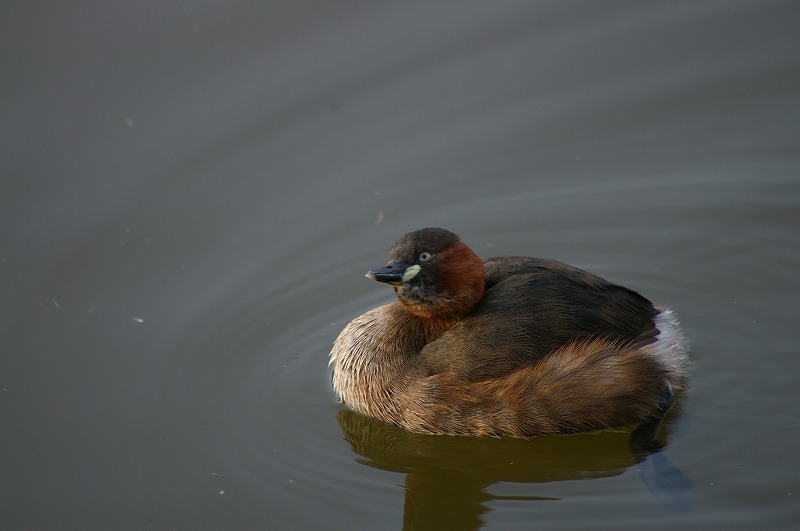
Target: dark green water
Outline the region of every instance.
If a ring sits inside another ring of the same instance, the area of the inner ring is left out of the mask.
[[[0,8],[2,123],[0,191],[0,527],[7,529],[180,529],[619,528],[786,528],[798,524],[800,408],[796,399],[800,249],[800,9],[792,2],[473,2],[401,5],[353,2],[15,3]],[[518,441],[416,436],[344,412],[330,389],[327,356],[332,341],[349,319],[392,298],[391,290],[363,279],[364,272],[382,263],[397,235],[426,225],[454,230],[481,255],[528,255],[559,259],[613,279],[675,309],[693,346],[690,387],[662,434],[667,447],[651,456],[632,453],[625,434],[608,433]]]

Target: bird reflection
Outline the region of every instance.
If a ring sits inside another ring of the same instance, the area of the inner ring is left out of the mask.
[[[545,496],[505,496],[488,493],[488,487],[497,482],[536,483],[615,476],[663,449],[669,426],[656,422],[641,427],[633,432],[603,432],[587,434],[548,436],[529,439],[443,436],[418,434],[344,409],[338,412],[337,420],[345,438],[358,456],[356,461],[371,467],[405,474],[404,529],[479,529],[484,523],[483,516],[489,509],[486,502],[496,500],[547,501],[557,499]],[[643,478],[646,485],[674,506],[676,498],[679,505],[689,482],[662,454],[659,460],[651,464],[652,478]]]

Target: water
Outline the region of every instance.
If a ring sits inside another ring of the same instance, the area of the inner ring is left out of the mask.
[[[411,6],[288,3],[22,4],[2,8],[2,178],[0,182],[0,278],[3,351],[0,361],[0,512],[4,529],[248,528],[297,529],[608,527],[786,527],[800,523],[800,469],[796,457],[800,420],[795,388],[800,244],[800,64],[799,9],[791,2],[467,3]],[[521,254],[559,259],[613,279],[675,309],[693,346],[690,388],[660,435],[667,446],[650,456],[631,449],[623,432],[517,441],[418,436],[344,411],[330,389],[327,352],[346,321],[392,298],[391,290],[363,279],[363,272],[384,262],[387,249],[397,235],[426,225],[453,229],[481,255]]]

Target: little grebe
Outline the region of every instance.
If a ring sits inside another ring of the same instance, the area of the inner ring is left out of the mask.
[[[629,427],[662,416],[674,400],[673,389],[680,388],[687,372],[686,342],[670,309],[656,307],[638,293],[557,261],[524,257],[499,257],[482,260],[451,231],[429,227],[400,237],[390,249],[387,266],[366,273],[368,278],[393,285],[399,300],[375,309],[351,321],[336,339],[330,354],[334,388],[346,404],[360,413],[422,433],[462,435],[527,436]]]

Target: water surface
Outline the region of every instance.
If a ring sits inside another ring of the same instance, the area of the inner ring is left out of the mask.
[[[800,441],[800,407],[796,399],[800,242],[800,66],[799,9],[791,2],[468,2],[432,5],[170,2],[133,5],[30,3],[2,7],[2,177],[0,181],[0,275],[3,351],[0,361],[0,506],[4,529],[187,528],[289,529],[641,527],[776,528],[800,523],[797,446]],[[353,317],[392,298],[391,290],[363,279],[363,272],[382,263],[396,236],[426,225],[454,230],[481,255],[528,255],[558,259],[608,277],[676,309],[693,347],[690,387],[659,436],[666,446],[652,455],[631,450],[626,432],[509,440],[419,436],[354,415],[338,404],[330,387],[327,354],[337,333]]]

